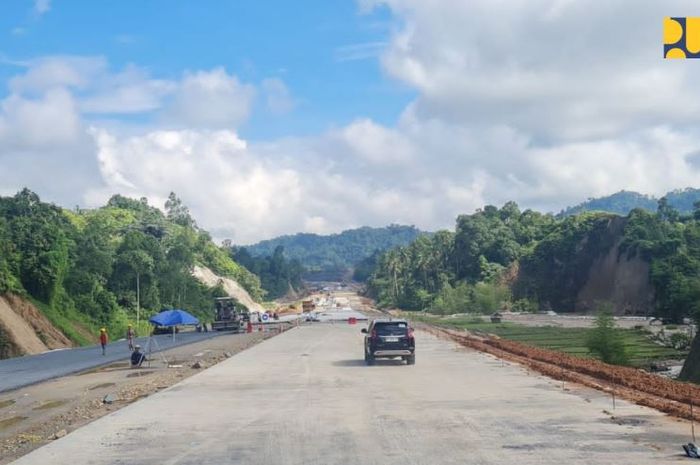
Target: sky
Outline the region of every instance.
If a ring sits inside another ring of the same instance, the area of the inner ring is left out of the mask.
[[[198,224],[217,238],[244,244],[294,232],[330,233],[364,225],[411,224],[426,230],[452,228],[456,215],[514,199],[521,207],[555,212],[581,201],[625,189],[658,195],[675,188],[700,186],[700,60],[662,60],[662,21],[665,16],[700,16],[700,3],[695,0],[610,0],[602,3],[579,0],[243,0],[166,0],[103,2],[71,0],[3,0],[0,18],[0,195],[12,195],[26,185],[44,199],[66,207],[99,207],[115,194],[146,198],[160,208],[172,190],[188,205]]]

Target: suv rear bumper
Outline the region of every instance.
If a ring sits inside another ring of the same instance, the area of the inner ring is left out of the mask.
[[[391,356],[401,356],[412,355],[413,351],[406,349],[402,349],[398,350],[378,350],[373,352],[374,357]]]

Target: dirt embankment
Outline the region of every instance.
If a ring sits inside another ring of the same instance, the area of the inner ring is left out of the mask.
[[[63,333],[53,326],[49,320],[32,304],[19,296],[9,294],[0,297],[0,329],[7,341],[2,355],[6,357],[40,353],[52,349],[71,347],[72,343]]]
[[[435,335],[450,338],[461,345],[494,355],[500,358],[518,363],[552,378],[572,382],[616,395],[641,405],[653,408],[680,418],[700,420],[700,409],[691,407],[700,401],[700,386],[676,381],[632,368],[610,365],[596,360],[580,358],[554,351],[530,346],[524,344],[495,337],[481,337],[469,333],[434,327],[427,325],[420,326]]]
[[[587,280],[583,288],[579,291],[576,301],[576,311],[590,311],[595,309],[599,302],[604,301],[612,303],[618,314],[625,315],[646,315],[653,311],[654,291],[649,279],[650,273],[650,264],[637,256],[629,257],[625,254],[620,254],[621,235],[616,243],[608,253],[596,259],[590,268]]]
[[[231,278],[219,276],[209,269],[201,266],[195,266],[193,272],[193,276],[206,285],[212,287],[221,284],[226,292],[232,297],[245,306],[252,312],[265,312],[264,307],[253,300],[249,293],[237,282]]]

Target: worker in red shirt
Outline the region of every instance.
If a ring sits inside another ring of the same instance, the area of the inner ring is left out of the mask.
[[[100,342],[102,349],[102,355],[105,356],[106,354],[106,346],[108,342],[108,338],[107,333],[105,328],[101,328],[100,331]]]

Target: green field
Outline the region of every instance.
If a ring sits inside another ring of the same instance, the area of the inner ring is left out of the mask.
[[[549,326],[535,327],[506,322],[497,324],[467,318],[451,319],[436,318],[421,316],[417,318],[413,315],[408,318],[447,327],[465,329],[476,332],[494,334],[502,338],[520,342],[531,345],[559,351],[582,357],[592,357],[585,343],[589,328],[566,328]],[[662,346],[651,340],[645,331],[633,329],[618,329],[619,333],[624,339],[632,365],[641,367],[646,366],[655,361],[675,359],[683,359],[687,356],[686,352]]]

